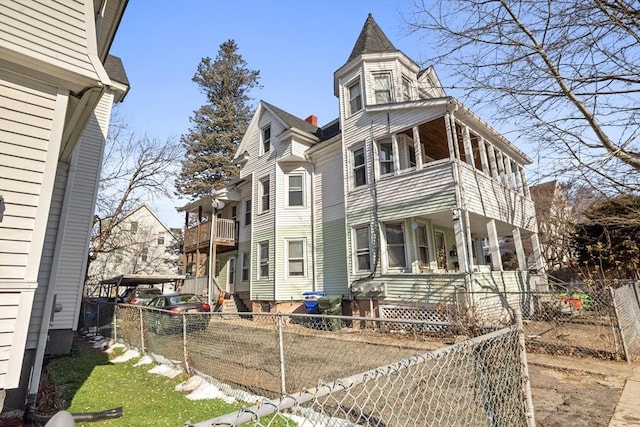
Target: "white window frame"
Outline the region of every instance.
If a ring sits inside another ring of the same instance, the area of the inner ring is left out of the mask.
[[[261,154],[265,154],[270,152],[272,147],[271,146],[271,140],[272,142],[271,133],[271,122],[261,128],[260,138],[261,144],[260,146]],[[268,136],[266,135],[268,132]]]
[[[157,245],[162,246],[166,245],[165,244],[165,232],[161,231],[159,233],[158,231],[157,241]]]
[[[250,254],[247,252],[242,252],[241,255],[242,260],[241,271],[241,282],[249,282],[250,278],[250,263],[251,265]],[[246,279],[245,276],[245,271],[246,273]]]
[[[269,279],[269,241],[263,241],[258,243],[257,252],[257,279]],[[266,257],[263,257],[262,251],[266,247]],[[263,267],[266,267],[266,274],[262,274]]]
[[[415,231],[415,237],[417,253],[416,254],[416,259],[424,263],[428,268],[432,259],[430,249],[431,245],[430,244],[429,227],[424,223],[418,222]],[[424,229],[424,234],[426,242],[423,246],[420,241],[420,228]],[[421,248],[426,248],[426,260],[421,260]]]
[[[404,270],[408,268],[407,243],[407,236],[405,223],[402,221],[391,221],[383,223],[386,256],[385,258],[385,262],[387,269],[392,270]],[[387,237],[387,226],[400,226],[402,233],[403,241],[402,245],[404,256],[404,265],[398,266],[391,266],[389,256],[390,251],[389,250],[390,247],[398,247],[401,245],[396,243],[390,244]]]
[[[250,226],[252,222],[252,199],[248,198],[250,199],[245,199],[243,202],[243,216],[244,226]],[[247,221],[247,217],[248,219],[250,221]]]
[[[348,101],[347,106],[347,115],[349,116],[354,114],[363,109],[363,93],[360,79],[359,77],[349,82],[346,86],[346,92]],[[352,88],[355,88],[357,85],[358,92],[357,96],[352,96]],[[354,102],[357,104],[354,106]]]
[[[141,248],[140,255],[141,262],[148,262],[149,256],[149,251],[147,246]]]
[[[260,180],[260,213],[264,213],[270,211],[270,200],[271,186],[270,177],[266,176]],[[265,195],[265,183],[267,191]],[[266,202],[266,209],[265,206],[265,200]]]
[[[301,172],[297,172],[295,173],[291,173],[287,174],[287,179],[286,183],[287,187],[287,194],[286,199],[287,207],[298,208],[306,206],[305,195],[305,174]],[[290,178],[299,176],[301,179],[301,183],[299,189],[295,189],[301,193],[301,204],[297,205],[298,204],[291,205],[291,192],[292,190]]]
[[[385,104],[393,102],[393,91],[392,76],[391,72],[377,72],[372,75],[373,79],[373,83],[374,101],[375,104]],[[384,78],[388,87],[386,88],[378,87],[378,82],[381,81],[380,78]],[[379,95],[385,95],[388,99],[379,99]]]
[[[361,273],[368,272],[372,271],[372,259],[371,236],[371,228],[369,224],[363,224],[365,225],[354,226],[352,229],[353,263],[353,267],[352,269],[354,273]],[[359,248],[358,245],[358,238],[357,238],[359,230],[366,230],[367,236],[367,248]],[[369,269],[359,269],[359,255],[368,255],[368,259]]]
[[[411,80],[407,77],[403,75],[402,78],[402,92],[401,97],[402,95],[402,101],[408,101],[412,100],[412,84]]]
[[[306,239],[302,238],[298,238],[296,239],[285,239],[285,255],[286,263],[285,268],[287,278],[296,278],[298,279],[307,277],[307,258]],[[302,242],[302,258],[291,258],[290,251],[290,244],[294,242]],[[302,275],[292,275],[291,272],[290,265],[291,261],[302,261]]]
[[[395,171],[395,160],[394,149],[392,141],[382,141],[377,143],[378,153],[378,159],[379,177],[394,175]],[[388,146],[390,151],[389,150],[390,159],[386,160],[383,160],[382,151],[383,153],[383,146]],[[390,165],[389,171],[383,171],[383,165]]]
[[[367,162],[366,149],[364,145],[353,148],[350,153],[351,157],[351,180],[352,188],[355,189],[361,187],[366,187],[368,179],[367,178]],[[364,170],[364,183],[360,184],[357,184],[356,178],[358,170]],[[362,157],[363,161],[361,165],[356,165],[356,152],[360,151],[362,149]]]

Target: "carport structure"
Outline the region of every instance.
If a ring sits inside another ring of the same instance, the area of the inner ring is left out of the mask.
[[[185,275],[156,275],[134,274],[125,274],[102,280],[99,284],[98,297],[116,298],[120,293],[120,288],[134,288],[142,285],[145,286],[162,285],[161,289],[164,294],[165,290],[165,285],[172,284],[177,291],[182,285],[185,278]]]

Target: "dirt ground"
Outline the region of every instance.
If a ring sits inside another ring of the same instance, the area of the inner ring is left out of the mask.
[[[608,426],[625,384],[629,365],[623,362],[600,361],[596,359],[586,359],[574,358],[573,368],[566,369],[567,362],[555,364],[553,368],[546,364],[550,360],[553,364],[553,356],[549,356],[541,365],[530,361],[529,368],[535,412],[536,425],[544,427],[577,426]],[[598,365],[598,370],[587,367],[587,371],[582,370],[581,364],[586,361],[591,365]]]

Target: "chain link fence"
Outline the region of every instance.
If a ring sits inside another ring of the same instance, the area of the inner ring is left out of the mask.
[[[622,346],[627,360],[640,362],[640,282],[636,283],[631,283],[620,287],[616,289],[611,289],[611,294],[613,299],[616,316],[622,341]]]
[[[232,414],[221,420],[205,422],[196,425],[238,425],[251,419],[258,425],[327,425],[344,426],[367,425],[385,426],[416,425],[526,425],[533,417],[524,352],[523,337],[514,326],[452,344],[461,339],[459,325],[450,322],[332,316],[325,315],[252,313],[233,315],[221,313],[193,313],[171,314],[148,307],[117,305],[114,337],[151,354],[155,359],[208,379],[227,394],[248,404],[259,402],[257,406]]]

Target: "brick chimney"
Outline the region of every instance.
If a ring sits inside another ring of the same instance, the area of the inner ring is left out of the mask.
[[[312,125],[317,127],[317,116],[313,115],[309,115],[305,120],[307,122],[311,124]]]

